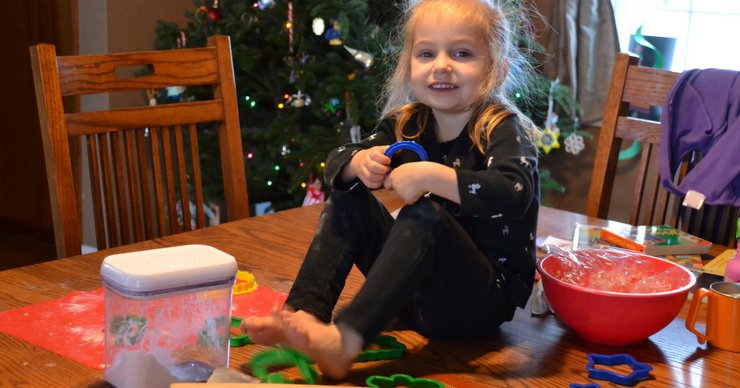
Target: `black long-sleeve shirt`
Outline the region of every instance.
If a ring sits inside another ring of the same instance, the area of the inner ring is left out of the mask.
[[[456,218],[482,251],[502,274],[510,301],[523,308],[530,293],[534,276],[535,260],[535,240],[539,200],[539,183],[537,151],[516,118],[510,116],[491,132],[483,154],[473,144],[466,129],[455,139],[441,143],[437,142],[434,133],[434,121],[431,115],[426,127],[416,142],[426,150],[430,161],[443,164],[454,169],[457,176],[460,205],[433,195],[432,199],[438,201]],[[348,190],[361,181],[341,182],[341,172],[358,150],[395,143],[396,139],[394,132],[395,120],[383,119],[372,134],[359,142],[341,146],[330,153],[325,168],[325,178],[332,188],[338,190]],[[412,135],[418,132],[415,115],[404,130],[406,135]],[[397,155],[408,159],[408,155]]]

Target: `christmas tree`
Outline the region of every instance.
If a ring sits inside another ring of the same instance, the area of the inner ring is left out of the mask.
[[[230,36],[244,145],[250,203],[270,202],[273,210],[299,206],[310,192],[321,192],[324,160],[330,151],[339,145],[366,135],[373,129],[379,118],[378,98],[397,47],[390,38],[402,11],[398,2],[385,0],[195,0],[193,11],[187,12],[188,22],[186,26],[160,21],[157,26],[157,49],[205,46],[208,35],[221,34]],[[516,100],[521,103],[522,110],[539,124],[552,119],[552,102],[548,110],[548,94],[570,112],[574,104],[567,91],[536,75],[531,89],[520,91]],[[211,181],[220,179],[218,157],[203,160],[203,183],[209,196],[218,198],[218,183]],[[534,53],[543,50],[525,33],[528,27],[525,19],[513,21],[523,50]],[[215,134],[207,129],[199,133],[202,155],[213,155],[217,149]],[[198,98],[199,90],[185,90],[183,96],[171,88],[158,95],[163,103],[169,98]],[[523,0],[506,1],[510,15],[523,15],[525,7]],[[557,138],[545,132],[543,148],[547,152],[558,146]],[[578,128],[562,121],[553,128],[566,124],[572,133]]]

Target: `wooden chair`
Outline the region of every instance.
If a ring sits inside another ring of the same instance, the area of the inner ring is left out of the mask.
[[[69,151],[86,145],[98,250],[181,232],[206,225],[198,137],[198,131],[205,127],[217,132],[227,216],[230,221],[249,216],[245,171],[229,37],[213,36],[204,48],[57,57],[54,45],[40,44],[30,48],[51,202],[57,255],[63,257],[80,254],[82,242],[81,202],[81,157]],[[174,86],[192,86],[207,85],[212,89],[212,100],[114,109],[90,112],[64,112],[63,99],[75,96],[136,90],[142,93]],[[150,69],[148,75],[118,78],[117,69],[129,69],[133,66],[144,66]],[[191,216],[190,203],[195,205],[195,214]]]
[[[618,156],[624,140],[639,141],[642,145],[628,223],[638,225],[668,224],[717,243],[730,246],[735,244],[735,225],[739,213],[738,208],[726,206],[704,206],[698,211],[681,205],[682,198],[669,193],[660,185],[657,164],[657,155],[661,134],[660,121],[634,117],[636,112],[661,111],[678,73],[639,66],[637,57],[626,54],[617,54],[598,143],[585,213],[590,216],[608,218],[617,169]],[[679,182],[693,166],[701,160],[701,155],[692,155],[684,161],[674,181]]]

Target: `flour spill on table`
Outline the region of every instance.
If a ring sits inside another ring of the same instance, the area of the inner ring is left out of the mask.
[[[104,333],[99,326],[82,327],[78,326],[73,326],[75,327],[70,327],[67,331],[70,333],[74,334],[83,341],[96,344],[104,344]]]

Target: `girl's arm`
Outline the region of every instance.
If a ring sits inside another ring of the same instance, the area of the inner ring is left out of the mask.
[[[539,184],[537,150],[515,120],[507,119],[498,127],[492,131],[485,154],[483,155],[484,169],[475,171],[466,169],[456,169],[460,199],[459,216],[473,216],[509,219],[520,217],[526,213],[532,203],[539,196]]]
[[[383,154],[389,146],[376,146],[371,148],[357,151],[343,170],[341,175],[344,182],[350,182],[356,179],[362,181],[365,186],[371,189],[376,189],[383,185],[390,167],[391,159]]]
[[[395,141],[395,136],[393,132],[393,123],[389,120],[383,120],[371,135],[357,143],[350,143],[334,149],[327,158],[324,174],[325,180],[334,190],[348,190],[360,181],[370,188],[379,188],[382,184],[382,180],[378,181],[381,177],[385,177],[390,160],[382,154],[387,146]]]
[[[430,192],[436,195],[447,199],[455,203],[460,204],[460,196],[458,188],[457,174],[454,169],[438,163],[428,162],[416,162],[412,163],[406,163],[394,169],[391,173],[385,180],[384,188],[396,191],[397,195],[407,204],[413,204],[422,196]]]

